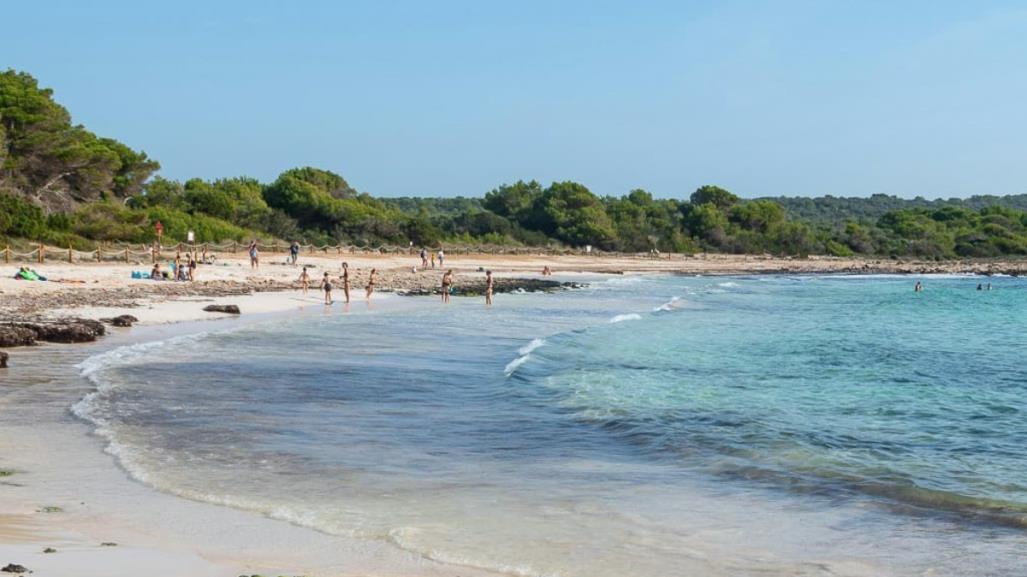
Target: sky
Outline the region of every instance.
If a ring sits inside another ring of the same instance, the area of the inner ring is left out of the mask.
[[[38,0],[5,3],[0,41],[0,67],[30,72],[88,129],[143,150],[162,164],[161,175],[176,179],[252,176],[268,183],[287,168],[310,165],[338,172],[359,190],[378,196],[479,196],[498,185],[518,180],[579,181],[599,195],[620,195],[641,187],[660,197],[685,198],[699,185],[718,184],[744,197],[891,194],[926,198],[1027,193],[1027,7],[1023,2],[923,0],[625,1],[263,1],[90,2]]]

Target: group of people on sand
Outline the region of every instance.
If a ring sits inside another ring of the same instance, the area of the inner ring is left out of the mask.
[[[420,254],[422,269],[429,269],[429,256],[430,258],[430,269],[436,269],[436,258],[440,269],[444,266],[445,258],[444,250],[440,248],[437,252],[427,250],[426,248],[422,247]]]
[[[155,262],[150,273],[150,279],[157,280],[192,281],[196,280],[196,270],[198,266],[199,256],[196,252],[191,253],[187,252],[184,258],[180,251],[170,265],[172,270],[168,271],[162,270],[160,262]]]

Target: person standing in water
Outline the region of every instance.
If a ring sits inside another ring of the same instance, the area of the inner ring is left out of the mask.
[[[366,298],[369,302],[374,291],[377,280],[377,272],[375,268],[372,268],[370,272],[368,283],[365,288],[366,290]]]
[[[301,273],[299,277],[299,281],[303,290],[303,294],[307,295],[310,282],[310,278],[307,267],[304,266]]]
[[[915,285],[914,290],[916,292],[921,292],[923,291],[923,287],[921,281],[917,281]]]
[[[348,268],[348,263],[344,262],[342,264],[342,281],[345,299],[345,301],[348,305],[350,302],[350,284]]]
[[[325,305],[331,305],[333,302],[331,296],[332,287],[328,271],[327,273],[326,271],[321,282],[320,288],[324,291]]]
[[[442,303],[450,303],[450,294],[452,283],[452,270],[448,270],[443,274],[442,281],[442,288],[441,286],[442,294]]]
[[[493,303],[494,279],[493,278],[492,271],[488,270],[490,271],[486,271],[486,278],[485,295],[486,305],[491,306]]]

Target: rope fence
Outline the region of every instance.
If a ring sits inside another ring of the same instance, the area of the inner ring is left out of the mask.
[[[15,262],[31,262],[42,264],[48,262],[129,262],[146,260],[152,263],[170,254],[181,254],[214,255],[227,253],[232,254],[245,254],[249,247],[248,243],[231,242],[227,243],[180,243],[169,245],[114,243],[99,243],[93,251],[79,251],[70,246],[62,248],[42,243],[29,252],[17,252],[8,245],[3,249],[1,259],[6,265]],[[499,255],[591,255],[612,254],[603,251],[580,249],[541,247],[513,247],[497,245],[455,245],[443,249],[450,255],[486,254]],[[342,255],[347,254],[399,254],[418,255],[421,247],[389,245],[318,245],[307,244],[300,246],[300,254]],[[290,254],[290,244],[273,242],[269,243],[257,243],[258,251],[265,254]],[[638,256],[654,256],[640,252]]]

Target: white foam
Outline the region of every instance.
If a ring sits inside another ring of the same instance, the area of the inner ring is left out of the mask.
[[[653,309],[654,312],[663,312],[675,310],[681,308],[683,301],[680,297],[674,296],[668,301],[658,306]]]
[[[617,323],[634,320],[641,320],[641,315],[634,313],[624,314],[617,315],[613,317],[609,320],[609,323]]]
[[[533,351],[545,345],[546,341],[542,338],[536,338],[518,350],[519,356],[508,363],[504,369],[504,373],[506,377],[510,377],[519,367],[529,360]]]
[[[531,342],[524,346],[519,349],[519,354],[524,355],[530,354],[533,351],[544,345],[546,343],[545,339],[541,338],[534,338]]]
[[[728,281],[726,282],[718,283],[717,287],[718,286],[725,288],[734,288],[739,286],[737,282]]]

